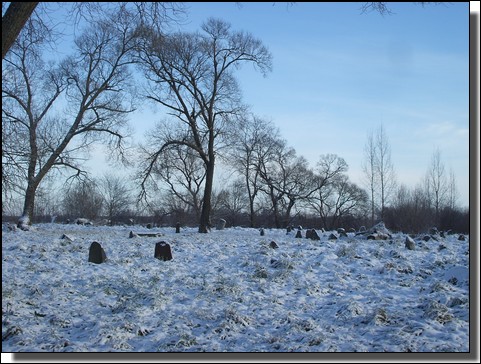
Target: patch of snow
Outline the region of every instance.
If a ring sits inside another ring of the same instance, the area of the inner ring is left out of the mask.
[[[227,228],[200,235],[195,228],[183,228],[180,234],[170,227],[147,230],[161,234],[162,238],[146,236],[128,237],[131,230],[142,232],[142,227],[64,225],[60,224],[37,224],[34,231],[2,231],[2,351],[7,352],[292,352],[469,352],[469,239],[460,241],[453,235],[423,243],[422,249],[409,250],[405,248],[406,234],[395,233],[387,240],[372,242],[362,237],[352,236],[334,241],[329,239],[330,231],[320,234],[321,241],[298,239],[281,229],[265,229],[265,236],[260,236],[258,229]],[[109,260],[101,264],[88,263],[89,247],[93,241],[99,241]],[[173,260],[161,261],[154,258],[155,242],[166,241],[171,247]],[[279,246],[276,250],[270,247],[272,240]]]

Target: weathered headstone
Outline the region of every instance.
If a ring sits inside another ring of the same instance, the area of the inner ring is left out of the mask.
[[[178,221],[176,224],[176,233],[180,233],[180,224]]]
[[[320,238],[315,229],[311,229],[311,233],[310,238],[312,240],[320,240]]]
[[[153,228],[153,224],[152,223],[148,223],[146,226],[147,229],[152,229]]]
[[[311,239],[312,234],[312,230],[311,229],[307,229],[306,231],[305,238],[307,239]]]
[[[94,241],[91,245],[89,251],[89,260],[87,261],[92,262],[98,264],[105,262],[107,258],[104,250],[99,243]]]
[[[296,234],[295,238],[302,238],[302,235],[301,230],[298,230]]]
[[[260,236],[264,236],[265,234],[265,232],[263,228],[261,228],[260,231]]]
[[[406,236],[405,243],[405,247],[409,250],[415,250],[415,243],[413,239],[408,236]]]
[[[61,239],[65,240],[69,242],[73,242],[73,238],[72,238],[65,234],[64,233],[61,237]]]
[[[160,260],[166,261],[172,259],[171,246],[164,241],[163,241],[156,243],[154,257]]]
[[[133,238],[137,235],[132,232],[134,231],[130,231],[129,236],[129,238]]]
[[[279,247],[275,241],[271,241],[269,245],[271,248],[275,249],[279,248]]]
[[[337,236],[332,233],[330,234],[328,239],[331,240],[337,240]]]
[[[460,236],[459,234],[458,240],[461,241],[465,241],[466,239],[464,235],[462,233]]]
[[[221,218],[217,224],[216,229],[218,230],[222,230],[224,229],[226,224],[226,220],[225,220]]]

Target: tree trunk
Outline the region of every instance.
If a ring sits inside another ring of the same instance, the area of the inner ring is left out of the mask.
[[[38,3],[39,2],[11,2],[5,14],[2,18],[2,61],[10,48],[17,38],[20,32],[31,15]]]
[[[17,227],[21,228],[26,225],[31,225],[33,217],[34,211],[36,191],[38,185],[33,183],[29,183],[26,192],[24,202],[24,206],[22,215],[17,223]]]
[[[251,192],[251,187],[250,189],[248,174],[246,177],[246,186],[248,194],[249,202],[249,208],[250,214],[249,212],[250,227],[253,228],[255,227],[255,215],[254,202],[255,194]]]
[[[207,162],[206,178],[202,208],[199,227],[199,233],[207,233],[211,226],[210,218],[211,210],[211,201],[213,185],[214,167],[214,160],[212,157],[208,164]]]

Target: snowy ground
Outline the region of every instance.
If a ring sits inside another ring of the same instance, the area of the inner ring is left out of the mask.
[[[31,231],[2,231],[2,352],[86,352],[171,352],[197,351],[218,352],[465,352],[469,352],[469,238],[461,242],[456,234],[425,241],[415,236],[415,251],[405,247],[406,234],[393,234],[389,240],[369,240],[353,233],[337,240],[328,240],[331,232],[319,233],[321,241],[295,238],[295,231],[287,235],[285,230],[267,230],[264,237],[256,229],[230,228],[200,235],[195,229],[182,229],[181,234],[175,234],[175,228],[112,227],[41,224],[32,227]],[[88,262],[89,247],[92,241],[100,242],[108,258],[107,263],[97,264]],[[163,261],[154,258],[154,245],[162,239],[171,245],[173,260]],[[135,232],[162,233],[161,237],[128,237],[131,230]],[[280,248],[270,248],[271,241],[275,241]],[[60,239],[64,233],[72,239]]]

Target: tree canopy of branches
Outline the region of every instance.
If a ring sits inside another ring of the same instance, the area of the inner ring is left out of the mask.
[[[6,54],[9,50],[15,41],[36,7],[38,6],[38,2],[11,2],[2,17],[2,60],[4,59]]]
[[[142,184],[149,178],[157,161],[168,147],[183,145],[191,149],[203,162],[206,172],[203,201],[199,227],[199,232],[206,233],[210,227],[211,202],[216,154],[218,153],[218,143],[229,126],[243,110],[240,100],[240,92],[234,76],[234,69],[245,63],[252,63],[265,74],[271,67],[271,56],[266,47],[258,40],[248,33],[240,31],[232,31],[229,24],[223,21],[211,18],[201,26],[204,33],[188,33],[182,32],[169,35],[163,35],[148,27],[138,28],[138,35],[142,40],[138,55],[150,87],[147,97],[167,110],[168,114],[176,120],[178,127],[161,130],[163,141],[149,157]]]

